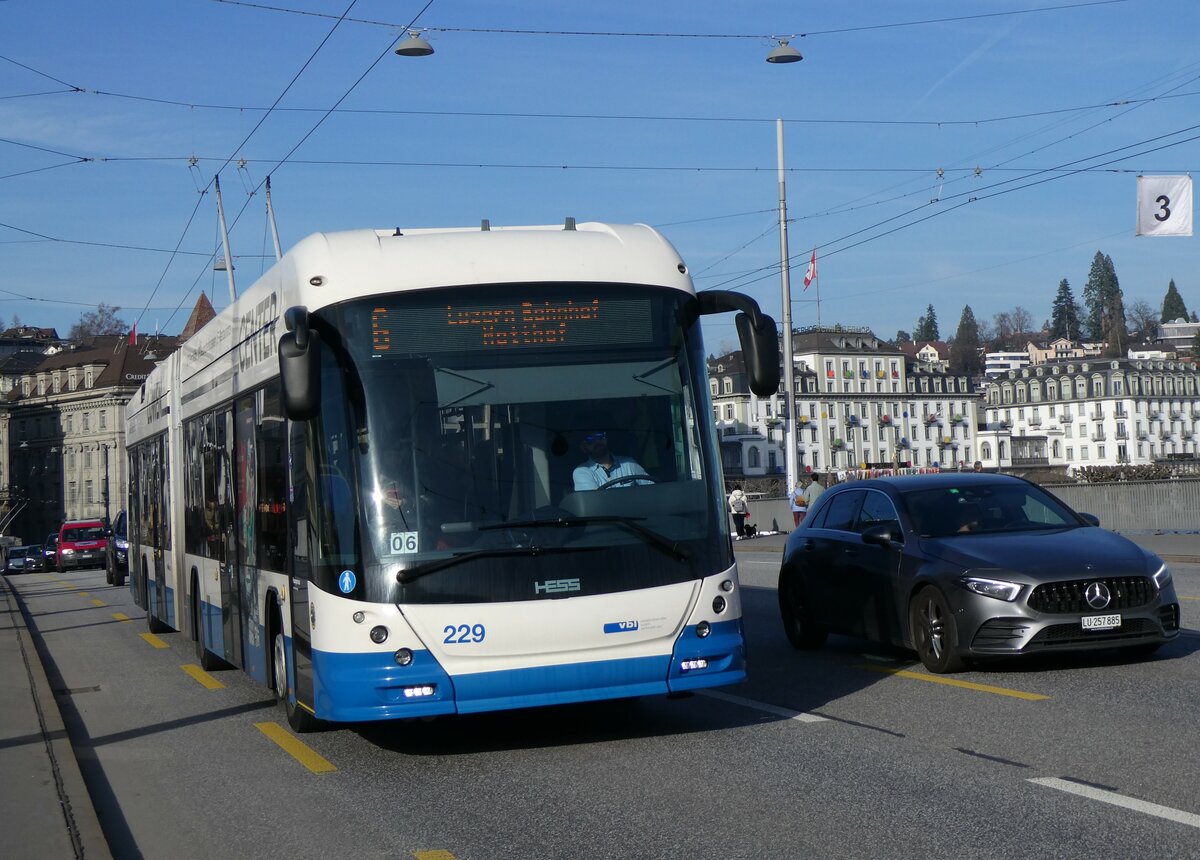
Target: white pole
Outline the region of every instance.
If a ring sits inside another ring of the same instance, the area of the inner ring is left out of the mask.
[[[282,255],[275,217],[272,205],[271,196],[270,176],[268,175],[265,182],[266,192],[266,201],[267,211],[270,223],[277,263],[280,260]]]
[[[237,298],[234,277],[234,270],[233,259],[230,252],[228,236],[224,214],[218,176],[214,177],[216,199],[224,254],[228,279],[230,302],[235,302]]]
[[[794,380],[791,301],[787,229],[783,120],[777,118],[777,145],[779,204],[779,223],[782,303],[784,400],[786,415],[784,427],[786,451],[785,455],[786,489],[790,491],[798,479],[797,458],[797,445],[795,429],[796,413],[794,405]]]

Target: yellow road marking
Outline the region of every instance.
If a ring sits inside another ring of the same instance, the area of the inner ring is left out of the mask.
[[[85,591],[81,591],[80,593],[79,591],[79,596],[85,597],[89,597],[90,593]]]
[[[65,583],[63,583],[65,587],[71,589],[76,589],[76,590],[80,587],[74,584],[63,582]]]
[[[1192,596],[1180,596],[1180,600],[1190,600],[1195,601],[1200,600],[1200,597]]]
[[[1049,699],[1049,696],[994,686],[981,684],[906,670],[870,665],[860,665],[855,667],[862,670],[882,673],[939,684],[1033,701]]]
[[[433,850],[411,851],[412,855],[418,860],[456,860],[455,856],[449,851],[442,849],[433,849]]]
[[[112,615],[113,618],[120,622],[129,622],[133,620],[123,613],[117,612]]]
[[[91,602],[98,607],[102,607],[107,605],[105,602],[99,599],[93,598]]]
[[[260,731],[313,773],[335,772],[337,768],[310,747],[299,740],[280,724],[276,722],[260,722],[254,724]]]
[[[170,646],[163,640],[154,634],[148,632],[140,633],[141,637],[154,648],[165,649]]]
[[[184,664],[180,668],[207,689],[212,690],[223,689],[225,685],[203,669],[199,665],[193,664]]]

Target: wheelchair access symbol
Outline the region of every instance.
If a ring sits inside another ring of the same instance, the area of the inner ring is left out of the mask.
[[[348,594],[352,592],[356,585],[356,577],[353,571],[347,569],[343,571],[338,580],[339,588],[343,593]]]

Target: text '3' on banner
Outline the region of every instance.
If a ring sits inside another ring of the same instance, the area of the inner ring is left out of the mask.
[[[1137,176],[1137,203],[1136,236],[1192,236],[1193,209],[1192,178],[1186,175]]]

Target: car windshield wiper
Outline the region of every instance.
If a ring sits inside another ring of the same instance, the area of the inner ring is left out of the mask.
[[[602,547],[544,547],[535,545],[523,547],[498,547],[475,550],[427,562],[417,566],[401,570],[397,574],[397,581],[401,584],[407,584],[423,577],[469,561],[487,557],[533,557],[545,553],[557,554],[594,551]]]
[[[641,524],[640,518],[607,515],[600,516],[562,517],[551,519],[533,519],[483,525],[478,530],[496,530],[516,528],[532,528],[541,527],[564,528],[596,524],[612,523],[625,527],[653,546],[670,555],[678,561],[689,559],[691,555],[689,550],[661,534]]]

